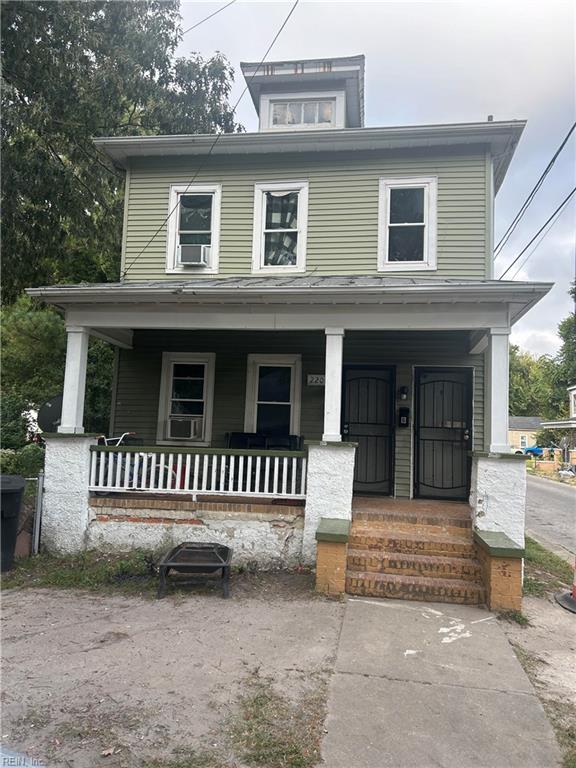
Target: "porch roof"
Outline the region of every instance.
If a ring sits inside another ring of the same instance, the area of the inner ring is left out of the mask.
[[[473,303],[506,304],[510,306],[510,323],[514,323],[521,317],[551,289],[553,283],[537,283],[491,280],[441,279],[374,276],[310,276],[284,277],[249,277],[209,278],[50,286],[26,289],[28,294],[63,309],[79,305],[179,304],[187,303],[192,305],[213,304],[307,305],[312,304],[348,305],[355,304],[452,304]]]

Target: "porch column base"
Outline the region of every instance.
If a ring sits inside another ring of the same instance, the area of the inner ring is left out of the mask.
[[[475,527],[478,531],[505,534],[517,546],[523,549],[524,544],[526,487],[526,456],[507,453],[491,453],[473,452],[472,463],[470,505],[473,510]]]
[[[51,552],[60,553],[75,553],[86,549],[86,539],[90,517],[89,500],[90,446],[97,443],[96,436],[63,436],[46,436],[45,478],[41,536],[42,546]]]
[[[522,586],[523,560],[524,550],[518,546],[504,534],[475,531],[474,537],[477,557],[482,567],[487,606],[490,610],[499,611],[522,611]]]
[[[329,595],[339,595],[345,592],[347,556],[347,545],[349,536],[350,524],[349,520],[322,518],[316,532],[317,547],[316,568],[316,591]]]
[[[337,442],[330,443],[308,443],[307,487],[302,552],[302,562],[312,566],[316,561],[316,534],[321,518],[327,518],[350,521],[352,516],[352,495],[356,444]]]

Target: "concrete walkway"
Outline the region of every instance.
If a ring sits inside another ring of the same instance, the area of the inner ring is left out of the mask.
[[[473,607],[365,598],[348,600],[337,652],[335,671],[331,681],[322,754],[326,768],[518,768],[552,768],[561,765],[561,756],[551,726],[533,689],[495,617],[485,610]]]

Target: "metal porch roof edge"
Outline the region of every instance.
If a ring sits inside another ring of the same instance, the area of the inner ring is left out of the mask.
[[[513,323],[524,314],[550,290],[553,284],[489,280],[419,280],[412,278],[390,278],[377,276],[351,277],[330,276],[314,277],[248,277],[183,280],[149,281],[99,284],[46,286],[26,289],[29,295],[64,309],[68,306],[90,303],[96,304],[169,303],[188,301],[199,304],[205,301],[227,303],[242,302],[293,303],[299,298],[299,304],[321,302],[328,299],[335,304],[429,303],[433,302],[458,303],[505,302],[516,306],[512,318]]]
[[[158,156],[255,154],[301,152],[328,152],[395,149],[407,148],[479,144],[490,145],[495,161],[494,183],[496,191],[502,182],[526,123],[523,119],[475,123],[455,123],[423,125],[334,129],[311,131],[261,132],[221,134],[215,144],[215,134],[170,135],[134,137],[94,137],[94,143],[118,165],[127,168],[133,158]]]

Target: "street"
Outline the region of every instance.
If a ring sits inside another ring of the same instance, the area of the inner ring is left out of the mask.
[[[565,485],[554,481],[527,475],[526,529],[529,536],[532,531],[544,545],[554,545],[555,548],[574,555],[576,551],[576,487]]]

